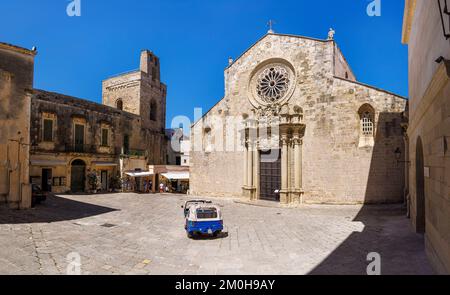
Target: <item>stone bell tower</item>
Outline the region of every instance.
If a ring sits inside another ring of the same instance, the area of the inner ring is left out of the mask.
[[[160,81],[160,59],[149,50],[142,50],[140,57],[140,66],[137,70],[114,76],[103,81],[102,96],[103,104],[113,107],[126,112],[132,113],[141,117],[145,127],[156,130],[163,130],[165,126],[166,100],[166,95],[167,87]]]

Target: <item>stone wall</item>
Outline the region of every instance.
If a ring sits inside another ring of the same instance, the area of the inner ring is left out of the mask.
[[[349,80],[336,77],[336,71],[350,70],[344,59],[337,55],[340,62],[336,64],[336,46],[334,41],[325,41],[287,35],[268,34],[248,50],[229,67],[225,71],[225,80],[226,90],[225,97],[199,121],[193,126],[191,138],[192,145],[191,162],[191,192],[196,195],[241,196],[245,169],[244,152],[244,142],[241,134],[244,118],[253,116],[255,108],[250,99],[250,80],[256,68],[271,62],[283,62],[291,66],[295,72],[295,89],[288,103],[291,107],[298,106],[302,108],[306,127],[303,142],[303,186],[305,202],[363,202],[368,203],[391,202],[399,202],[403,201],[404,183],[404,167],[398,164],[394,153],[397,148],[404,152],[403,134],[400,124],[406,103],[405,99],[381,90],[353,81],[353,74],[349,75]],[[375,136],[373,145],[360,147],[360,119],[358,111],[365,104],[370,104],[375,111]],[[216,144],[220,143],[219,151],[205,152],[204,139],[205,128],[212,131],[211,141]],[[239,122],[233,130],[224,126],[224,121],[233,116]],[[236,146],[234,151],[230,151],[222,146]],[[226,133],[234,133],[232,137],[225,137]],[[223,121],[215,125],[214,120]]]
[[[334,72],[335,76],[349,80],[354,81],[356,81],[356,78],[354,74],[346,60],[344,56],[339,48],[335,42],[335,47],[334,68]]]
[[[160,80],[160,61],[154,54],[147,50],[141,51],[140,69],[132,72],[112,77],[104,81],[102,87],[103,104],[117,108],[117,101],[121,100],[123,104],[123,110],[127,112],[132,113],[141,117],[144,126],[157,132],[164,132],[166,121],[166,98],[167,88]],[[152,119],[151,112],[151,106],[156,109],[155,114]]]
[[[29,164],[29,135],[30,113],[30,92],[33,86],[34,57],[37,52],[28,50],[8,44],[0,43],[0,202],[6,202],[13,208],[29,208],[31,205],[31,189],[28,178]]]
[[[132,72],[113,77],[103,81],[102,86],[102,90],[103,104],[117,109],[117,104],[120,99],[123,104],[123,110],[126,112],[132,113],[136,115],[140,115],[140,108],[141,78],[141,74],[139,70]]]
[[[437,273],[450,274],[450,152],[448,148],[450,136],[450,42],[444,37],[438,5],[438,1],[414,0],[407,0],[406,4],[403,37],[403,42],[408,43],[409,59],[410,109],[409,113],[410,121],[408,130],[410,163],[409,176],[410,181],[409,186],[411,219],[414,226],[418,232],[425,232],[427,252]],[[435,61],[440,57],[444,57],[439,62]]]

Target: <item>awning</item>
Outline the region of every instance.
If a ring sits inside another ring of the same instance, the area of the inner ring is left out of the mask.
[[[62,160],[31,160],[30,162],[32,166],[66,166],[67,164],[67,162]]]
[[[126,175],[133,177],[142,177],[150,176],[154,175],[150,172],[125,172]]]
[[[189,180],[189,172],[170,172],[168,173],[164,173],[161,175],[170,180]]]
[[[118,164],[113,162],[92,162],[92,164],[98,167],[113,167],[118,166]]]

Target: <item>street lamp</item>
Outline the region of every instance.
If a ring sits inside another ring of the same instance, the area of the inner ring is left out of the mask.
[[[444,35],[447,40],[450,38],[450,10],[449,12],[447,1],[449,0],[438,0],[439,9],[440,13],[443,30]],[[447,16],[449,19],[448,27],[446,29],[444,18],[444,16]],[[442,6],[441,1],[445,2],[444,3],[444,9]]]

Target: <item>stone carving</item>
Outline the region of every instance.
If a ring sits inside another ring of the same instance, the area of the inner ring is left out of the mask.
[[[334,32],[336,31],[332,28],[331,27],[328,33],[328,40],[334,40],[334,36],[336,32]]]
[[[295,80],[297,79],[294,68],[289,61],[281,59],[273,59],[271,60],[267,60],[259,64],[253,72],[249,81],[248,92],[249,99],[252,105],[256,108],[262,107],[264,108],[268,106],[276,104],[281,105],[285,104],[292,96],[295,90],[296,86]]]
[[[255,117],[258,119],[275,117],[279,116],[282,106],[278,105],[280,104],[274,103],[276,104],[269,105],[265,107],[263,107],[261,106],[255,109]]]
[[[269,103],[273,103],[283,99],[289,89],[291,81],[289,72],[284,66],[280,65],[271,65],[260,73],[257,82],[257,93],[260,98],[265,102]]]

